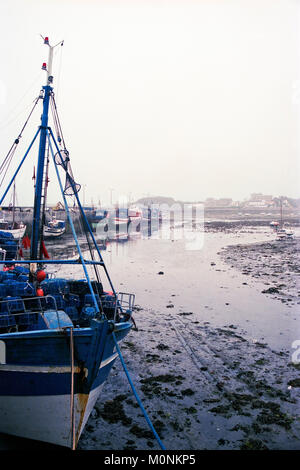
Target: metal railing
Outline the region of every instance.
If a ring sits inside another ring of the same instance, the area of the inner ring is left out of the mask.
[[[111,298],[109,299],[101,299],[101,304],[104,311],[105,313],[105,309],[109,309],[114,311],[113,320],[116,321],[118,311],[124,312],[124,311],[128,310],[132,311],[134,307],[135,299],[135,294],[127,293],[123,292],[119,292],[118,294],[117,292],[117,297],[111,296]]]
[[[44,312],[47,310],[53,310],[56,312],[58,328],[61,328],[60,324],[59,313],[56,300],[54,296],[49,294],[45,296],[28,297],[24,298],[7,298],[0,301],[0,330],[5,329],[18,331],[18,326],[27,326],[35,324],[38,322],[38,314],[45,320]],[[113,295],[110,299],[101,299],[100,301],[103,309],[109,309],[113,312],[113,319],[116,321],[118,311],[124,312],[133,310],[135,302],[135,294],[119,292],[116,299]],[[2,305],[6,305],[7,311],[3,311]],[[51,299],[51,306],[49,306],[49,299]]]
[[[37,323],[37,316],[40,315],[44,320],[44,312],[47,310],[54,310],[56,312],[58,327],[60,330],[60,323],[59,316],[56,299],[51,295],[47,295],[45,296],[41,296],[22,298],[8,298],[0,301],[0,329],[5,328],[11,329],[14,328],[18,329],[18,326],[27,326],[30,324]],[[32,304],[36,302],[38,306],[33,308],[28,309],[28,304]],[[51,299],[53,303],[53,306],[49,307],[47,300]],[[7,308],[7,312],[3,311],[1,306],[4,304]],[[25,320],[31,318],[35,321],[30,322]],[[6,320],[7,326],[3,325],[3,320]],[[24,318],[24,324],[23,321],[22,316],[28,316]],[[10,320],[14,319],[14,324]],[[44,299],[44,307],[42,302]]]

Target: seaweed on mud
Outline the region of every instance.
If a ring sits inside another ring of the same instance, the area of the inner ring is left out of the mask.
[[[264,358],[259,358],[261,359],[256,360],[254,366],[257,365],[257,366],[264,365],[268,364],[269,362],[268,360]]]
[[[203,402],[206,403],[215,403],[220,402],[220,398],[211,398],[209,399],[203,399]]]
[[[165,387],[163,390],[163,394],[170,397],[174,397],[181,398],[181,396],[178,396],[174,391],[169,389],[170,388]]]
[[[125,346],[123,347],[127,347],[130,351],[135,352],[137,352],[137,347],[134,345],[135,344],[129,341],[124,341],[123,345]]]
[[[262,293],[271,294],[275,293],[279,294],[281,292],[277,289],[279,288],[274,287],[270,287],[270,288],[261,291]]]
[[[153,435],[152,431],[142,428],[138,425],[134,425],[129,429],[129,433],[130,432],[139,438],[152,439],[154,439],[154,435]],[[160,435],[165,428],[165,426],[163,422],[159,420],[154,420],[152,424],[159,435]]]
[[[162,362],[162,360],[160,356],[156,354],[147,353],[145,357],[145,361],[148,362],[155,363]]]
[[[116,423],[120,421],[123,425],[128,426],[131,424],[132,420],[131,418],[127,417],[124,411],[122,400],[123,402],[127,397],[127,395],[118,395],[112,400],[105,402],[102,409],[98,409],[99,414],[103,419],[109,423]]]
[[[136,444],[135,441],[131,440],[127,440],[126,444],[123,448],[123,450],[131,451],[132,450],[137,450]]]
[[[183,431],[183,427],[179,424],[177,420],[173,421],[171,421],[170,424],[175,431]]]
[[[267,409],[263,409],[258,416],[257,415],[256,421],[261,424],[275,424],[282,427],[287,430],[291,430],[291,424],[295,421],[291,417],[284,413],[279,410],[281,409],[271,410]]]
[[[295,378],[297,379],[293,379],[288,382],[288,386],[289,385],[296,388],[296,387],[300,387],[300,378]]]
[[[184,408],[184,411],[188,414],[195,414],[197,413],[197,409],[194,407],[192,406],[188,408]]]
[[[182,384],[182,381],[184,381],[184,377],[180,375],[176,376],[171,374],[161,374],[163,375],[153,376],[149,377],[141,380],[141,382],[145,384],[149,384],[158,382],[167,383],[178,382],[179,380]]]
[[[166,394],[170,396],[176,396],[176,394],[168,389],[162,389],[161,383],[172,383],[176,385],[181,385],[184,379],[181,375],[177,376],[170,374],[163,374],[165,375],[152,376],[141,380],[142,384],[141,389],[145,396],[149,398],[153,398],[156,394],[157,396],[162,394],[162,393]]]
[[[131,399],[130,398],[126,400],[126,402],[129,406],[130,405],[135,408],[139,408],[139,404]]]
[[[129,432],[140,438],[152,439],[154,438],[153,434],[150,430],[144,429],[137,425],[133,425],[129,430]]]
[[[255,397],[253,395],[245,394],[233,393],[229,392],[225,392],[224,397],[228,399],[233,410],[239,414],[242,415],[249,416],[249,413],[244,411],[244,409],[247,405],[253,401]]]
[[[230,431],[241,431],[245,433],[247,435],[249,435],[251,431],[250,427],[248,426],[243,425],[239,424],[236,424],[232,429],[231,427]]]
[[[298,370],[300,370],[300,363],[294,363],[292,362],[287,365],[290,367],[292,367]]]
[[[216,329],[219,333],[220,334],[224,334],[225,336],[229,336],[234,338],[237,339],[238,339],[242,342],[246,342],[246,340],[242,337],[239,335],[238,335],[232,331],[223,329],[221,328],[216,328]]]
[[[250,438],[243,441],[240,447],[240,450],[269,450],[267,446],[260,440]]]
[[[251,403],[251,407],[254,409],[266,409],[276,412],[280,411],[280,404],[273,402],[266,402],[262,400],[258,399],[256,399]]]
[[[221,437],[218,441],[218,445],[223,446],[230,443],[229,442],[229,441],[222,438]]]
[[[219,405],[215,407],[208,410],[209,411],[215,414],[219,414],[223,415],[228,416],[229,413],[231,417],[231,406],[229,405]]]
[[[157,345],[157,349],[158,349],[162,351],[164,350],[168,350],[169,348],[170,347],[162,343],[161,343]]]
[[[183,396],[191,396],[195,394],[195,393],[192,389],[188,388],[189,389],[182,390],[181,393]]]

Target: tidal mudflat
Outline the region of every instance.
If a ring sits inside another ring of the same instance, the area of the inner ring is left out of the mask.
[[[284,249],[284,244],[277,248],[274,235],[266,228],[247,227],[245,231],[235,230],[206,233],[202,250],[187,251],[183,240],[143,240],[121,245],[110,245],[104,255],[120,290],[137,292],[137,306],[134,317],[136,326],[122,344],[122,353],[140,398],[165,446],[169,450],[192,449],[299,449],[300,425],[300,395],[299,364],[292,362],[292,343],[300,338],[299,321],[300,310],[294,285],[297,275],[296,268],[288,274],[288,267],[297,262],[293,255],[298,239]],[[111,375],[105,386],[79,443],[79,449],[159,449],[158,445],[151,432],[132,393],[118,358]],[[280,298],[292,297],[292,301],[280,302],[271,294],[261,292],[272,287],[280,288],[278,282],[286,286]],[[284,279],[272,275],[271,259],[275,258]],[[258,257],[266,260],[263,271]],[[274,244],[274,256],[266,247]],[[266,252],[270,258],[263,257]]]
[[[163,239],[158,236],[147,239],[137,239],[122,244],[112,243],[102,252],[117,291],[136,293],[136,308],[134,314],[136,326],[122,343],[121,350],[133,382],[145,408],[167,450],[282,449],[300,449],[300,365],[293,361],[293,343],[300,339],[298,276],[299,263],[297,259],[299,235],[289,244],[275,241],[275,235],[266,227],[248,227],[242,228],[229,228],[206,229],[201,249],[194,250],[182,239],[174,237]],[[119,359],[117,359],[79,442],[78,450],[122,450],[159,449],[132,392]],[[1,436],[0,448],[44,448],[42,444]],[[55,249],[65,253],[66,243],[62,242]],[[61,276],[70,267],[63,267],[56,275]],[[83,276],[79,266],[76,277]]]

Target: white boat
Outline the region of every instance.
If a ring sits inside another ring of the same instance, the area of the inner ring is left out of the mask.
[[[56,219],[52,219],[52,220],[48,222],[48,224],[44,226],[44,237],[47,238],[54,237],[58,237],[62,236],[65,232],[66,229],[65,225],[65,221]]]
[[[277,231],[277,240],[280,240],[289,239],[293,238],[294,232],[291,230],[287,230],[283,228]]]
[[[26,225],[21,222],[22,223],[14,222],[10,223],[4,219],[0,219],[0,231],[7,232],[5,233],[10,233],[13,235],[14,239],[20,239],[24,236],[26,229]]]
[[[143,216],[142,214],[142,210],[137,207],[130,207],[128,210],[128,214],[130,222],[139,222],[141,221]]]
[[[0,219],[0,231],[12,234],[14,238],[15,239],[19,240],[20,239],[24,236],[26,229],[26,225],[22,222],[17,222],[15,219],[15,215],[16,187],[16,183],[14,180],[13,189],[13,201],[11,206],[12,216],[12,220],[8,221],[3,218]]]

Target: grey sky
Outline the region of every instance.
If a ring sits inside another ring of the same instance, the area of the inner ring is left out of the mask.
[[[240,0],[108,1],[60,0],[44,1],[0,0],[0,149],[1,161],[19,130],[45,78],[45,72],[39,69],[49,54],[39,35],[49,36],[52,43],[65,39],[64,47],[58,49],[54,62],[54,83],[58,107],[76,178],[85,186],[85,202],[108,201],[112,187],[114,197],[131,194],[133,198],[148,195],[165,195],[184,200],[201,200],[207,197],[246,198],[253,192],[299,197],[299,112],[300,102],[299,31],[299,0]],[[33,191],[31,178],[36,150],[18,180],[19,204],[28,204]],[[33,131],[39,123],[40,108],[33,121],[33,127],[26,132],[20,150],[25,150]],[[59,200],[57,185],[50,189],[50,202]]]

